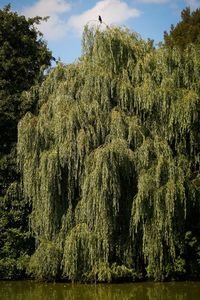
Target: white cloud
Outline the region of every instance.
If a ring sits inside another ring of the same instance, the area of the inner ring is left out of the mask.
[[[163,4],[169,2],[169,0],[137,0],[137,2],[149,4]]]
[[[39,25],[38,26],[39,30],[43,33],[45,38],[49,40],[54,40],[58,39],[62,37],[66,34],[67,30],[66,22],[62,21],[61,15],[69,11],[71,8],[70,4],[64,0],[38,0],[35,4],[29,7],[27,7],[21,12],[27,17],[34,17],[38,15],[42,17],[46,16],[50,17],[47,22],[43,22]]]
[[[39,0],[32,6],[24,10],[25,13],[29,14],[29,16],[33,17],[38,14],[41,16],[52,15],[56,14],[60,14],[64,13],[69,10],[70,10],[70,4],[63,0]]]
[[[102,1],[98,1],[94,7],[82,13],[82,14],[71,16],[68,22],[68,26],[76,30],[80,33],[81,33],[84,26],[86,24],[90,21],[96,23],[94,22],[98,20],[98,15],[101,15],[102,18],[104,23],[108,25],[113,24],[122,24],[128,19],[140,16],[141,12],[139,10],[129,7],[126,2],[119,0],[100,0]]]
[[[48,16],[50,17],[47,22],[42,22],[38,25],[38,29],[44,34],[45,39],[50,40],[58,40],[62,38],[66,35],[68,31],[73,29],[79,33],[81,33],[85,24],[92,20],[93,24],[98,24],[98,15],[101,15],[104,23],[108,25],[113,24],[124,24],[128,19],[137,17],[141,15],[141,12],[137,9],[131,7],[127,4],[125,0],[103,0],[97,1],[95,5],[91,8],[81,13],[76,15],[72,15],[66,22],[63,17],[66,13],[70,11],[71,7],[70,3],[66,0],[37,0],[37,2],[31,6],[25,7],[22,12],[26,17],[34,17],[38,15],[42,17]],[[153,1],[159,1],[157,0],[150,0]],[[147,0],[141,0],[144,1],[149,1]],[[159,0],[164,1],[166,0]]]
[[[195,11],[195,9],[200,8],[200,1],[194,0],[186,0],[186,5],[187,3],[188,7],[189,5],[192,10],[194,9]]]

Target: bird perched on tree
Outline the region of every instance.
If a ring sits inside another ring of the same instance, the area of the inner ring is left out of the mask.
[[[100,15],[99,15],[98,19],[100,23],[101,25],[102,23],[102,19]]]

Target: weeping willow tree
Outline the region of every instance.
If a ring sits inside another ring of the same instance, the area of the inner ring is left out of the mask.
[[[196,266],[198,261],[200,180],[199,171],[200,129],[200,50],[190,45],[182,54],[178,49],[167,50],[162,47],[155,49],[150,41],[144,41],[135,33],[123,28],[110,28],[102,32],[97,29],[86,27],[83,36],[83,52],[81,58],[73,64],[66,66],[58,65],[40,87],[26,94],[27,99],[36,98],[38,102],[38,113],[34,115],[28,112],[20,122],[18,128],[18,161],[22,176],[23,196],[32,204],[31,227],[36,240],[35,252],[29,263],[28,270],[35,278],[48,280],[57,279],[92,281],[132,280],[148,277],[159,281],[191,270],[191,261],[187,260],[188,250],[194,256]],[[188,248],[192,242],[196,250],[192,250]]]

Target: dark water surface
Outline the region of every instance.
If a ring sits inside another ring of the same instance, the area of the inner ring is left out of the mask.
[[[163,283],[142,283],[120,284],[103,284],[93,285],[56,283],[52,284],[38,283],[30,281],[17,281],[13,282],[5,281],[0,281],[0,300],[121,300],[119,299],[128,300],[128,299],[135,300],[200,300],[200,282]]]

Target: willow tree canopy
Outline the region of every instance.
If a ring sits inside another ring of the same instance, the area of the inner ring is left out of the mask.
[[[182,267],[183,273],[185,268],[184,249],[185,233],[193,229],[199,217],[200,184],[199,165],[200,135],[199,131],[200,101],[200,50],[190,45],[182,54],[178,49],[168,50],[162,47],[155,49],[149,41],[145,42],[135,33],[123,28],[109,28],[104,32],[86,27],[83,36],[83,52],[81,58],[73,64],[66,66],[59,65],[51,72],[42,86],[26,94],[27,100],[35,96],[38,100],[38,114],[33,115],[29,113],[20,121],[18,129],[18,159],[21,172],[24,197],[32,203],[31,226],[36,239],[36,249],[30,261],[29,272],[38,279],[53,279],[62,278],[70,280],[103,281],[135,279],[146,275],[157,280],[163,280]]]

